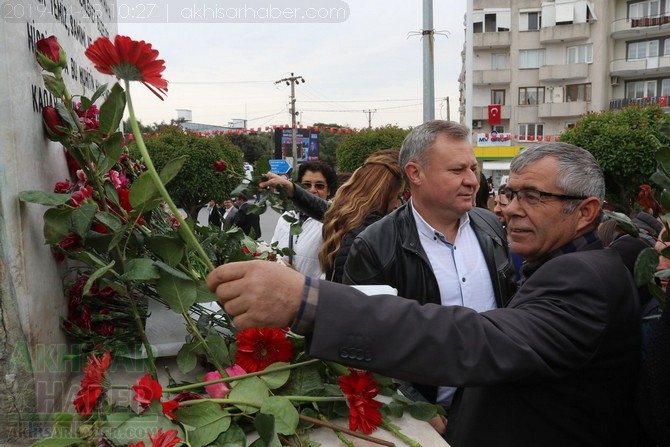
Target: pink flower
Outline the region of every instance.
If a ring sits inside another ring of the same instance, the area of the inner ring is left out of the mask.
[[[80,189],[72,194],[71,199],[72,205],[75,207],[79,207],[90,198],[93,196],[93,188],[90,186],[83,187],[83,185]]]
[[[225,383],[221,382],[214,384],[206,385],[205,389],[211,398],[225,398],[231,390]],[[211,381],[221,379],[221,375],[219,371],[212,371],[205,374],[204,381]]]
[[[230,377],[247,374],[247,372],[240,365],[236,364],[235,364],[231,367],[225,368],[225,371],[228,375]]]

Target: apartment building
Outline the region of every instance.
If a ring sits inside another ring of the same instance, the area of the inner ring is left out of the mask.
[[[585,113],[620,108],[633,102],[641,104],[656,102],[665,106],[670,92],[670,0],[648,0],[644,1],[608,0],[469,0],[474,3],[466,17],[466,26],[472,27],[471,42],[466,41],[465,46],[472,45],[471,85],[466,85],[467,51],[463,52],[463,69],[460,80],[461,85],[460,110],[461,122],[472,127],[475,151],[486,175],[493,176],[495,185],[508,170],[510,159],[526,145],[539,141],[553,141]],[[465,123],[466,116],[471,117],[471,122]]]

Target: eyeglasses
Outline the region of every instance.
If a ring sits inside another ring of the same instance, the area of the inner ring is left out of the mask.
[[[524,202],[531,206],[538,205],[541,201],[542,197],[553,197],[562,200],[583,200],[587,198],[586,196],[578,196],[558,194],[546,192],[534,189],[525,189],[515,190],[508,188],[503,191],[503,193],[508,200],[508,205],[512,202],[515,196],[518,198],[519,202]]]
[[[322,190],[326,189],[327,185],[324,183],[318,182],[314,183],[310,182],[302,182],[301,185],[303,185],[305,188],[309,190],[313,187],[318,191],[322,191]]]

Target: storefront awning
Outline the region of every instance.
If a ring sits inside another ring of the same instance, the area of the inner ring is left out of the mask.
[[[500,171],[509,171],[510,167],[510,161],[483,161],[482,168],[483,170]]]

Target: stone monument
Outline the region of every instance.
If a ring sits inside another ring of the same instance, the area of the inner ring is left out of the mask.
[[[42,72],[34,57],[35,41],[54,34],[68,55],[68,67],[64,71],[67,87],[73,95],[82,94],[91,95],[99,85],[114,80],[97,72],[84,55],[85,49],[100,36],[114,36],[117,31],[114,4],[103,0],[10,0],[0,3],[0,116],[0,255],[0,445],[13,445],[40,436],[50,429],[51,424],[41,416],[60,409],[67,392],[64,388],[70,371],[81,369],[81,365],[63,361],[70,349],[59,326],[61,316],[66,314],[66,301],[63,296],[62,281],[67,267],[55,263],[42,233],[44,207],[19,202],[18,193],[25,190],[51,191],[55,182],[64,180],[68,176],[63,149],[60,145],[49,142],[42,129],[41,116],[42,107],[53,104],[53,96],[43,87]]]

